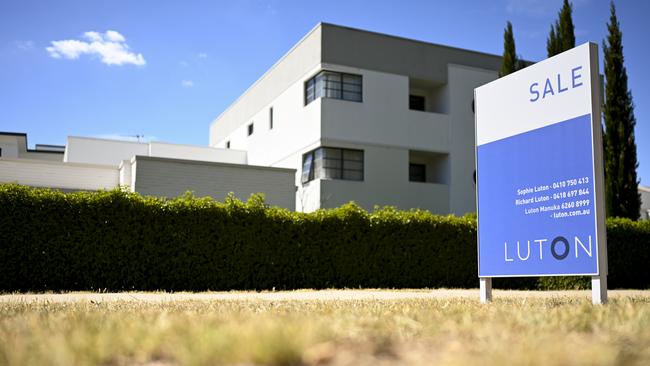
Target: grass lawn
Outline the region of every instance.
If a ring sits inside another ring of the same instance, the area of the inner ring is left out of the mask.
[[[213,365],[228,364],[315,365],[381,365],[396,364],[419,365],[493,365],[516,364],[561,365],[583,364],[596,365],[650,365],[650,291],[635,295],[614,297],[606,306],[593,306],[585,296],[548,297],[514,296],[496,298],[493,304],[481,305],[476,298],[440,298],[331,300],[183,300],[158,302],[121,300],[60,302],[44,301],[0,301],[0,365]]]

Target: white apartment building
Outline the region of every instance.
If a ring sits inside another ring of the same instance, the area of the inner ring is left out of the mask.
[[[296,211],[306,211],[335,207],[352,200],[368,210],[377,205],[389,205],[404,209],[419,208],[442,214],[463,214],[475,211],[473,89],[497,78],[502,57],[328,24],[322,23],[315,27],[210,125],[210,146],[247,151],[248,164],[296,169]]]
[[[366,209],[387,205],[405,209],[420,208],[439,214],[475,212],[473,89],[497,78],[502,57],[323,23],[315,27],[210,125],[210,147],[153,142],[134,142],[70,136],[65,146],[38,145],[29,150],[25,133],[0,132],[0,183],[13,182],[31,186],[56,188],[68,191],[106,189],[122,186],[145,195],[174,197],[191,190],[198,196],[211,196],[221,201],[230,191],[243,200],[253,193],[264,193],[268,204],[303,211],[336,207],[353,200]],[[641,219],[649,219],[650,188],[639,186],[642,199]]]

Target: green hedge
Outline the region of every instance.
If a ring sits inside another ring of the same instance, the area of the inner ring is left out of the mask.
[[[252,196],[246,204],[230,197],[225,203],[188,196],[172,200],[165,200],[117,190],[98,192],[63,193],[14,185],[0,185],[0,291],[119,290],[198,290],[330,288],[366,288],[477,287],[476,223],[473,217],[436,216],[426,212],[407,212],[387,208],[368,213],[352,203],[336,209],[307,214],[267,207],[259,196]],[[608,221],[610,256],[610,287],[649,288],[650,276],[646,267],[650,259],[650,223],[639,223],[626,220]],[[552,284],[526,279],[515,286],[553,288]]]

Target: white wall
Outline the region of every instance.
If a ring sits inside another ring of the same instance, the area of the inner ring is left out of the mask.
[[[323,145],[334,147],[360,149],[364,151],[364,181],[334,180],[315,180],[321,184],[320,202],[322,207],[327,208],[337,207],[352,200],[367,210],[372,210],[375,205],[384,206],[395,206],[401,209],[407,209],[416,208],[430,210],[431,212],[445,214],[449,212],[449,187],[444,184],[409,182],[409,150],[397,147],[352,144],[330,140],[323,140]]]
[[[319,139],[320,133],[321,99],[304,106],[304,82],[313,76],[319,68],[317,67],[304,74],[293,84],[285,90],[279,93],[277,97],[252,114],[249,118],[231,133],[216,142],[216,147],[224,148],[229,140],[231,149],[245,150],[248,154],[248,163],[252,165],[274,166],[285,167],[281,162]],[[269,126],[269,110],[272,106],[274,111],[274,125],[272,130]],[[248,136],[248,126],[251,122],[254,126],[254,131],[252,135]],[[296,165],[289,167],[295,169]]]
[[[360,74],[363,78],[363,102],[359,103],[348,101],[332,99],[322,99],[322,137],[339,140],[362,143],[378,144],[430,151],[445,152],[449,151],[449,116],[444,114],[409,110],[408,106],[409,90],[409,80],[407,76],[390,74],[335,65],[322,65],[324,69]]]
[[[64,157],[64,162],[108,165],[118,167],[122,160],[126,160],[131,158],[135,155],[148,155],[148,143],[145,143],[92,138],[69,136],[67,142]]]
[[[0,158],[18,158],[18,144],[17,137],[12,135],[6,136],[8,135],[0,135],[0,147],[2,150],[2,154]]]
[[[474,88],[494,80],[498,77],[498,72],[458,65],[448,65],[448,74],[450,97],[450,171],[451,175],[450,184],[450,212],[456,215],[463,215],[467,213],[476,211],[475,186],[473,177],[475,168],[475,131],[474,114],[472,110],[472,103],[474,95]]]
[[[246,201],[252,193],[264,193],[268,204],[293,210],[296,204],[295,199],[294,170],[244,165],[192,161],[186,160],[145,157],[136,157],[132,163],[136,168],[134,190],[144,195],[175,197],[182,195],[187,191],[192,191],[197,197],[210,196],[220,201],[224,199],[229,192],[233,192],[237,198]]]
[[[216,146],[223,147],[219,143],[224,141],[238,129],[247,124],[249,120],[259,118],[255,115],[265,109],[277,99],[279,95],[289,88],[293,87],[299,80],[304,79],[304,75],[319,64],[321,57],[321,26],[316,26],[286,54],[262,76],[216,119],[212,123],[210,127],[210,146]],[[301,95],[299,101],[303,100]]]
[[[116,187],[119,181],[119,172],[117,168],[105,166],[44,161],[40,160],[18,159],[0,159],[0,182],[5,183],[16,183],[28,186],[58,188],[76,190],[87,190],[110,189]]]
[[[175,144],[160,142],[150,142],[149,147],[148,156],[203,161],[220,162],[238,164],[247,164],[247,155],[246,151],[230,149],[188,145]]]
[[[94,138],[69,136],[63,161],[69,162],[119,166],[123,160],[129,160],[134,156],[151,156],[168,158],[243,164],[247,163],[247,151],[189,145],[175,144],[160,142],[152,142],[146,143]]]

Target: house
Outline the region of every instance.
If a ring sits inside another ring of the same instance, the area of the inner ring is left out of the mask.
[[[0,132],[0,183],[16,183],[30,186],[53,188],[66,191],[110,189],[122,186],[132,191],[147,195],[166,197],[177,197],[190,190],[198,197],[209,196],[222,201],[231,191],[239,199],[246,200],[252,193],[263,193],[268,204],[291,209],[295,208],[295,190],[294,179],[296,171],[292,169],[248,165],[244,151],[158,142],[139,142],[69,136],[65,146],[37,145],[35,150],[26,149],[26,134]]]
[[[368,210],[377,205],[390,205],[402,209],[418,208],[441,214],[461,215],[475,211],[474,152],[474,119],[473,92],[475,88],[497,78],[502,57],[329,24],[321,23],[315,27],[215,120],[210,125],[210,146],[245,151],[249,164],[296,169],[296,210],[305,211],[335,207],[352,200]]]

